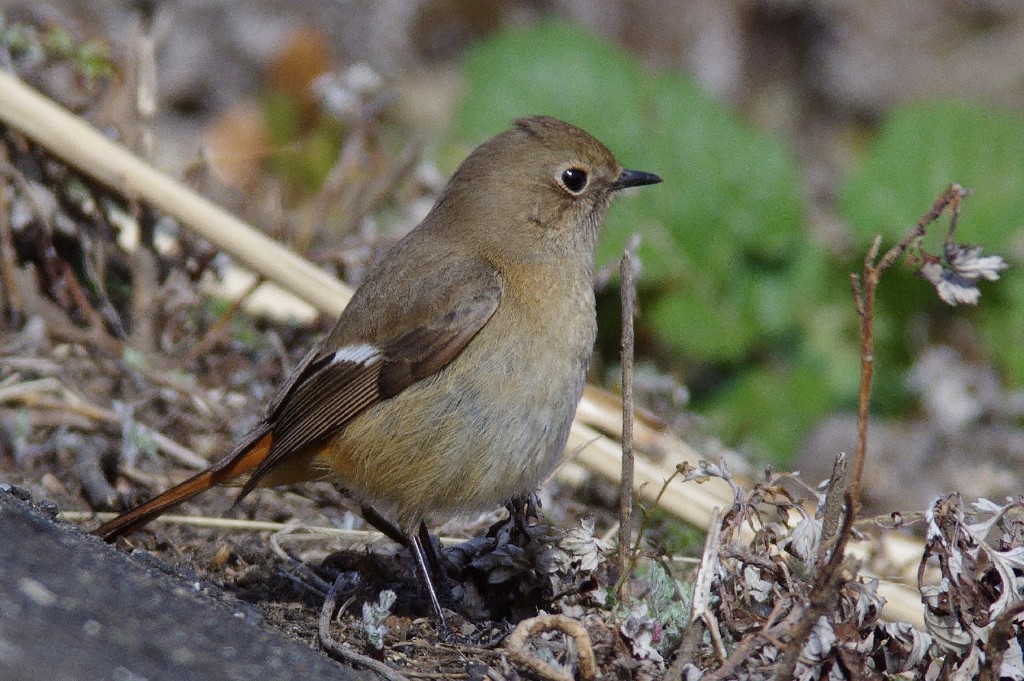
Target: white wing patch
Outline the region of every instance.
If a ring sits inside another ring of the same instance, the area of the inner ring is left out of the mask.
[[[357,364],[365,366],[371,366],[382,359],[381,351],[375,346],[365,343],[343,347],[336,351],[332,357],[330,364],[348,363]]]

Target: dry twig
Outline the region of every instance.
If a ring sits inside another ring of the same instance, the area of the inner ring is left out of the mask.
[[[691,626],[699,620],[704,623],[710,635],[719,659],[724,662],[727,656],[719,630],[719,624],[711,608],[712,588],[719,563],[719,556],[721,537],[721,521],[724,514],[720,509],[716,509],[712,525],[706,538],[701,561],[695,576],[690,621]]]
[[[106,424],[123,426],[123,419],[116,411],[92,405],[78,399],[62,399],[45,393],[54,390],[67,391],[57,379],[41,379],[30,382],[32,390],[26,392],[26,386],[11,387],[0,396],[0,402],[20,403],[28,407],[75,414]],[[192,469],[200,470],[208,466],[209,462],[191,450],[154,429],[136,421],[133,425],[139,433],[151,439],[158,448],[178,462]]]
[[[22,314],[23,307],[16,280],[17,260],[11,226],[8,200],[5,192],[0,191],[0,288],[3,294],[3,306],[0,311],[12,321],[19,320]],[[8,165],[5,157],[0,157],[4,165]],[[4,150],[0,148],[0,154]]]
[[[874,307],[877,287],[883,273],[910,249],[919,245],[929,225],[938,219],[948,208],[951,212],[951,221],[947,239],[947,247],[951,245],[961,201],[968,193],[956,184],[949,186],[935,202],[930,210],[920,218],[915,227],[899,242],[891,248],[878,260],[881,238],[877,236],[865,257],[863,275],[851,274],[851,284],[860,325],[861,339],[861,377],[858,404],[858,430],[857,445],[853,468],[849,481],[847,499],[849,513],[856,515],[857,509],[853,504],[859,504],[859,493],[867,452],[868,421],[874,368]]]
[[[529,653],[525,646],[528,637],[550,631],[558,631],[572,638],[577,648],[577,668],[582,681],[591,681],[597,677],[598,671],[589,635],[579,622],[564,615],[542,615],[521,621],[506,640],[505,645],[512,660],[545,681],[573,681],[572,675],[558,670]]]
[[[820,618],[836,612],[840,597],[840,590],[844,582],[842,565],[845,554],[845,544],[851,533],[854,514],[848,511],[844,517],[844,523],[840,530],[838,543],[829,555],[827,562],[823,564],[819,562],[816,576],[810,592],[810,602],[803,614],[786,647],[784,656],[777,672],[777,678],[793,678],[796,665],[813,630]]]
[[[841,527],[845,506],[844,498],[847,487],[847,457],[845,452],[841,452],[834,461],[832,473],[829,479],[822,511],[822,550],[830,550],[834,545]]]
[[[865,256],[862,275],[851,274],[850,278],[860,327],[861,372],[858,405],[858,429],[855,457],[844,494],[845,516],[833,547],[830,542],[821,542],[816,563],[817,569],[809,605],[793,635],[777,673],[782,678],[788,678],[793,674],[799,657],[820,618],[834,612],[844,580],[842,573],[842,560],[852,533],[853,521],[859,511],[861,480],[866,461],[870,402],[874,371],[874,310],[877,288],[883,273],[910,251],[916,255],[921,266],[918,271],[935,286],[941,299],[950,304],[977,301],[973,284],[979,277],[993,279],[1007,265],[998,257],[980,258],[980,249],[959,246],[953,241],[961,200],[968,194],[960,185],[952,184],[942,193],[928,212],[921,217],[913,229],[879,259],[881,237],[876,237]],[[929,226],[948,209],[952,215],[946,238],[944,257],[951,271],[945,269],[939,259],[924,252],[921,244]],[[967,267],[974,270],[957,272],[969,260]],[[939,269],[930,273],[925,270],[928,266]]]
[[[622,332],[620,349],[622,370],[622,469],[619,487],[619,532],[617,556],[619,575],[615,588],[616,597],[621,601],[631,571],[628,567],[632,528],[634,469],[633,438],[634,406],[633,394],[634,322],[636,312],[635,261],[639,238],[634,234],[623,254],[620,267],[621,285],[621,306]]]

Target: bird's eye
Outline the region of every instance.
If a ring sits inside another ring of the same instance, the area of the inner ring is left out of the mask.
[[[577,168],[570,168],[563,171],[560,178],[562,183],[568,191],[574,194],[580,194],[586,186],[588,181],[588,176],[585,170]]]

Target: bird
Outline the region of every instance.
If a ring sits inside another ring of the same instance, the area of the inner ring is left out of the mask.
[[[455,171],[425,218],[374,264],[329,333],[310,350],[271,400],[263,418],[223,460],[92,531],[109,542],[215,485],[245,479],[238,500],[258,488],[318,480],[332,481],[362,505],[363,517],[411,550],[419,580],[431,603],[440,636],[450,635],[431,575],[425,518],[449,517],[488,509],[535,491],[559,463],[586,380],[596,335],[595,248],[611,199],[619,190],[662,182],[654,173],[623,169],[607,147],[584,130],[551,116],[526,116],[473,150]]]

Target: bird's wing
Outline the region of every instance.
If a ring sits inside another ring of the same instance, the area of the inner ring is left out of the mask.
[[[402,266],[397,258],[363,284],[342,316],[334,332],[305,356],[273,401],[267,417],[237,445],[230,454],[207,469],[95,529],[93,533],[110,542],[211,487],[251,473],[238,498],[248,493],[289,455],[326,439],[371,405],[394,396],[417,381],[436,373],[452,362],[494,314],[502,294],[501,276],[492,268],[472,258],[450,266],[432,280],[427,277],[404,277],[409,286],[430,286],[427,291],[396,291],[394,270]],[[424,268],[435,264],[425,260]]]
[[[324,348],[316,358],[299,366],[297,379],[288,382],[286,394],[278,399],[267,420],[272,439],[269,453],[255,469],[240,493],[240,498],[259,485],[260,480],[291,454],[322,441],[340,430],[365,409],[383,400],[393,397],[412,384],[439,371],[452,362],[493,315],[498,306],[502,290],[501,278],[493,269],[475,268],[442,296],[429,297],[432,303],[429,310],[408,310],[407,318],[415,321],[399,332],[383,339],[378,331],[376,342],[350,340],[337,349]]]

